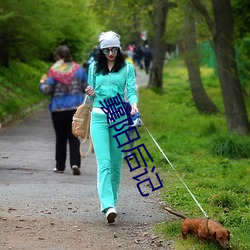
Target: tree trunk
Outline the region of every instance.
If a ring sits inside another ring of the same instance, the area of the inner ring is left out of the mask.
[[[150,70],[149,80],[148,87],[150,88],[152,87],[156,87],[162,89],[163,87],[163,79],[162,81],[163,73],[163,69],[165,57],[166,49],[166,44],[164,40],[165,29],[166,25],[166,20],[168,9],[168,1],[166,0],[157,0],[156,10],[155,23],[155,34],[153,46],[153,59],[152,66]]]
[[[218,67],[218,73],[221,85],[222,92],[226,116],[227,120],[228,128],[230,132],[234,132],[238,134],[246,134],[250,133],[250,126],[249,122],[242,89],[239,79],[237,68],[235,50],[234,46],[233,27],[233,20],[232,9],[230,4],[230,0],[212,0],[213,8],[215,19],[215,26],[216,32],[214,36],[214,42],[217,61]]]
[[[212,0],[215,24],[211,18],[204,4],[199,0],[191,0],[194,5],[204,17],[211,32],[212,33],[218,68],[218,72],[223,98],[228,129],[231,132],[239,134],[250,134],[250,125],[244,99],[243,91],[240,84],[237,68],[234,44],[233,19],[232,8],[229,0]]]
[[[189,14],[193,11],[192,6],[187,6],[187,9],[185,21],[185,49],[186,61],[188,72],[190,85],[193,98],[197,108],[200,113],[206,113],[210,114],[219,112],[216,106],[211,100],[207,94],[202,83],[200,72],[200,58],[196,46],[196,37],[195,18]]]

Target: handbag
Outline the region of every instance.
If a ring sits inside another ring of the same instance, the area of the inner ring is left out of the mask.
[[[90,118],[92,107],[92,103],[87,103],[87,100],[88,96],[86,95],[83,102],[77,109],[72,119],[72,131],[73,135],[79,139],[81,143],[80,142],[80,147],[79,149],[81,157],[84,158],[90,153],[90,151],[94,152],[93,150],[93,146],[90,134]],[[89,147],[86,153],[83,152],[83,146],[88,140],[89,142]]]

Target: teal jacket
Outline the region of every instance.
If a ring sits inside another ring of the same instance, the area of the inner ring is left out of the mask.
[[[123,101],[126,93],[128,101],[131,105],[138,102],[136,87],[135,73],[134,66],[127,62],[126,65],[117,72],[110,72],[109,74],[105,75],[95,73],[95,61],[89,66],[88,77],[88,84],[94,88],[96,94],[94,98],[90,98],[93,100],[93,107],[103,107],[99,102],[101,101],[103,104],[103,101],[116,96],[119,93]]]

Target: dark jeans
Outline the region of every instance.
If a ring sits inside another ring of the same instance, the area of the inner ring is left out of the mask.
[[[144,60],[145,71],[147,75],[149,72],[151,61],[149,60]]]
[[[69,111],[51,112],[52,120],[56,136],[56,151],[55,155],[56,163],[56,168],[59,170],[65,170],[66,167],[65,162],[66,164],[67,148],[67,141],[69,141],[70,162],[70,166],[76,165],[80,168],[81,160],[79,149],[80,143],[78,139],[72,133],[71,126],[72,128],[72,118],[76,110],[69,110],[71,111]]]

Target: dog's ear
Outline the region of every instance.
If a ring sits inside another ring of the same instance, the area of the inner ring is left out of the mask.
[[[213,239],[216,240],[216,232],[214,232],[213,235]]]
[[[231,231],[227,230],[228,234],[228,238],[227,236],[229,242],[230,238],[230,232]]]

